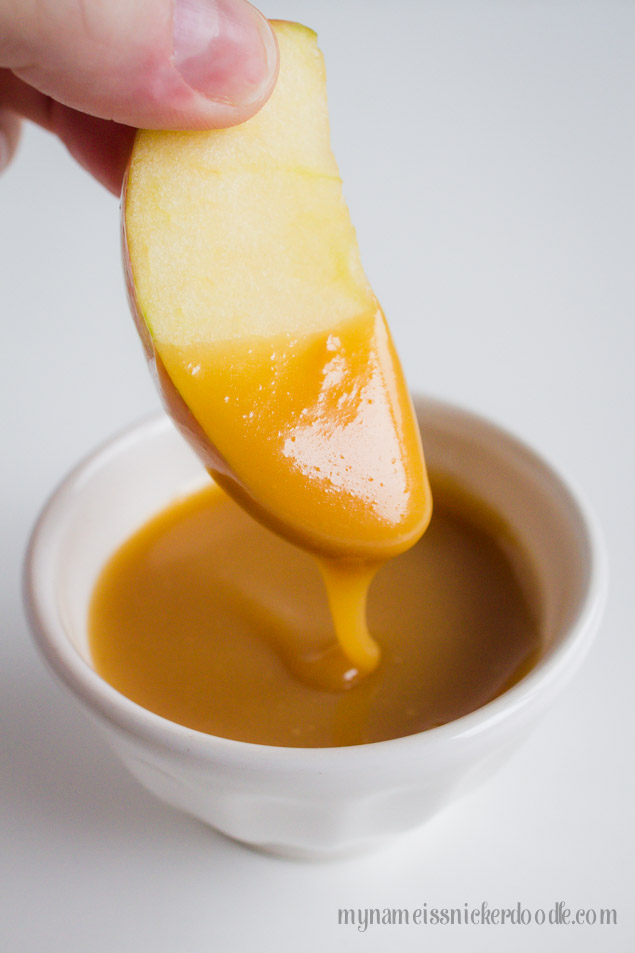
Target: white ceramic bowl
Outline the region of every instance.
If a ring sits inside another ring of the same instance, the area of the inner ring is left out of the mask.
[[[415,400],[430,469],[452,474],[504,515],[533,562],[539,587],[546,651],[538,665],[513,688],[483,707],[447,725],[404,738],[348,748],[305,749],[262,746],[210,736],[170,722],[125,698],[95,673],[89,656],[86,619],[91,592],[99,571],[114,549],[146,520],[185,491],[198,487],[208,478],[200,463],[167,418],[159,417],[131,428],[89,457],[56,489],[34,529],[25,565],[25,599],[35,639],[55,675],[77,697],[134,776],[163,801],[199,817],[228,836],[266,850],[299,857],[329,857],[377,846],[388,838],[419,825],[453,799],[479,785],[513,752],[578,666],[598,627],[608,587],[605,553],[594,519],[559,476],[527,447],[496,426],[462,409],[429,399]]]

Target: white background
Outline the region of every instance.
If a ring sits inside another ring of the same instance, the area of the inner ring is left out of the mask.
[[[266,14],[301,20],[318,29],[328,68],[334,146],[369,276],[389,316],[411,386],[483,411],[527,439],[576,482],[596,508],[608,542],[612,593],[600,637],[575,682],[503,773],[485,789],[379,855],[317,866],[259,856],[153,801],[126,773],[43,667],[31,644],[21,607],[20,565],[29,529],[46,495],[76,460],[113,432],[158,406],[125,302],[119,256],[118,203],[75,166],[57,141],[28,129],[18,159],[0,182],[0,302],[2,334],[2,460],[0,732],[0,949],[9,953],[102,953],[331,950],[618,951],[633,949],[634,649],[634,436],[635,4],[627,2],[359,0],[266,0]],[[376,927],[363,934],[337,925],[337,907],[456,907],[485,900],[491,905],[615,907],[617,927]]]

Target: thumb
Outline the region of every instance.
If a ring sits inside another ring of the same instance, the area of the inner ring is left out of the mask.
[[[10,69],[20,80],[56,101],[84,113],[136,127],[190,129],[229,126],[244,121],[257,111],[271,92],[277,71],[277,44],[267,20],[245,0],[51,0],[0,0],[0,66]],[[4,98],[6,107],[22,110]]]

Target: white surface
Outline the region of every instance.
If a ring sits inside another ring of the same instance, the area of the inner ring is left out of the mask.
[[[119,262],[117,204],[71,164],[61,147],[40,132],[28,131],[17,163],[0,181],[0,306],[4,331],[0,711],[1,734],[0,947],[4,952],[208,953],[212,950],[469,950],[629,951],[635,939],[632,911],[633,850],[635,617],[633,593],[634,384],[635,5],[611,0],[448,2],[282,0],[261,5],[267,14],[303,20],[318,29],[327,58],[334,142],[366,267],[389,317],[412,386],[464,403],[495,418],[531,442],[582,487],[600,515],[609,547],[613,585],[602,634],[576,681],[504,773],[486,788],[412,837],[374,858],[317,866],[254,855],[154,802],[126,773],[44,670],[28,637],[20,600],[20,564],[28,529],[52,485],[94,444],[158,404],[126,308]],[[337,907],[456,907],[485,900],[491,905],[616,907],[617,927],[376,926],[363,933],[337,924]]]

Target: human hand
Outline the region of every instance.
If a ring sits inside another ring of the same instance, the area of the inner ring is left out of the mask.
[[[118,195],[136,128],[193,129],[230,126],[247,120],[264,104],[275,82],[278,55],[275,38],[265,18],[245,0],[0,0],[0,171],[8,164],[17,146],[22,116],[58,135],[78,162],[114,193]]]

